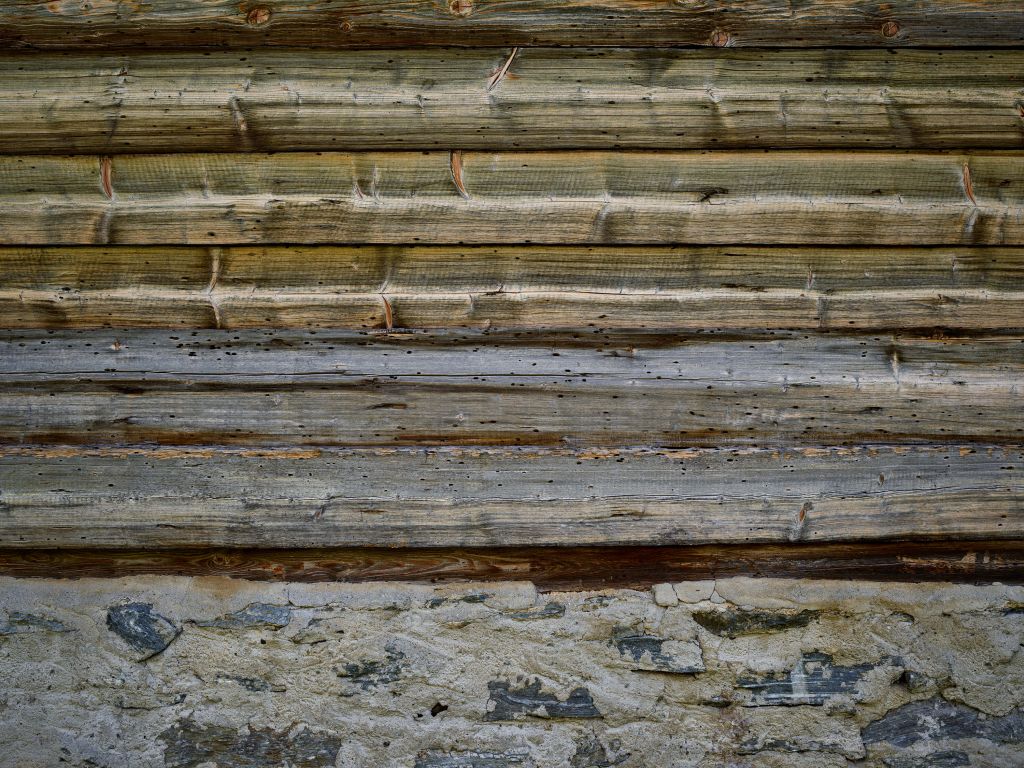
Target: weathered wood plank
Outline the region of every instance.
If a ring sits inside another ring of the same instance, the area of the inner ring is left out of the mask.
[[[110,325],[181,327],[217,327],[218,321],[209,293],[217,284],[216,254],[207,249],[182,247],[44,248],[9,247],[0,249],[0,326],[8,328]],[[272,300],[271,296],[254,297],[257,306],[261,298]],[[368,263],[373,257],[368,251],[363,258]],[[273,295],[275,286],[268,283],[267,290]]]
[[[137,450],[5,449],[0,454],[4,514],[0,520],[0,546],[12,548],[84,547],[111,548],[218,546],[223,547],[474,547],[491,546],[772,543],[960,539],[1021,539],[1023,528],[1024,459],[1018,447],[960,447],[950,445],[862,449],[623,451],[466,450],[312,451]]]
[[[510,57],[509,49],[456,49],[328,52],[166,53],[78,56],[5,55],[0,62],[0,153],[111,153],[406,149],[683,149],[767,147],[780,148],[1019,148],[1024,146],[1024,51],[785,51],[525,48]]]
[[[216,548],[126,550],[100,549],[42,550],[0,549],[0,575],[24,578],[120,578],[149,575],[212,576],[260,581],[317,582],[405,582],[530,581],[543,591],[618,588],[646,589],[657,583],[743,576],[866,580],[1024,583],[1024,541],[988,541],[968,542],[883,542],[824,544],[589,547],[548,547],[449,549],[420,548],[410,549],[236,549]]]
[[[1021,539],[1024,531],[1024,455],[1019,447],[930,446],[853,448],[572,451],[529,449],[436,449],[257,451],[142,449],[7,448],[0,451],[4,512],[0,519],[0,546],[11,548],[259,547],[387,546],[392,547],[757,543],[981,539]]]
[[[550,336],[505,341],[482,335],[427,337],[345,335],[341,333],[109,331],[57,335],[32,331],[8,335],[0,344],[0,369],[4,383],[0,409],[0,443],[130,443],[270,445],[683,445],[961,441],[1016,442],[1024,438],[1020,384],[1024,370],[1024,345],[1019,338],[967,340],[818,337],[699,341],[661,336],[619,338],[597,334],[566,341]]]
[[[85,156],[0,156],[0,244],[219,244],[263,242],[478,243],[533,243],[855,244],[872,245],[1013,244],[1024,242],[1024,153],[922,154],[859,152],[592,152],[440,153],[130,155],[100,158]]]
[[[379,247],[117,247],[0,248],[0,326],[10,328],[164,327],[199,328],[275,328],[480,329],[703,329],[796,328],[824,330],[942,328],[971,330],[1024,329],[1024,248],[897,248],[843,249],[739,247]]]
[[[203,0],[184,4],[165,0],[142,4],[59,2],[23,2],[0,5],[0,39],[7,47],[64,48],[144,46],[151,47],[360,46],[604,44],[817,47],[844,46],[1002,46],[1024,43],[1024,13],[1016,0],[818,0],[793,3],[782,0],[747,0],[741,3],[660,3],[631,0],[495,0],[478,4],[470,0],[362,0],[358,5],[344,0],[327,0],[313,4],[283,0],[240,4],[226,0]]]

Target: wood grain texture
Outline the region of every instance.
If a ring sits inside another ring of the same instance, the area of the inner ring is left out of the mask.
[[[1021,148],[1024,144],[1024,51],[788,51],[616,49],[470,49],[322,52],[160,53],[78,56],[3,55],[0,61],[0,153],[116,153],[406,149],[683,149],[769,147],[784,148]]]
[[[818,330],[869,330],[942,328],[974,331],[1024,329],[1024,248],[963,248],[607,247],[341,246],[199,247],[115,246],[111,247],[0,248],[0,325],[7,328],[161,327],[170,328],[333,328],[396,329],[652,329],[677,330],[794,328]]]
[[[984,539],[1021,539],[1024,532],[1024,453],[1016,446],[878,446],[867,448],[750,449],[577,451],[526,449],[273,450],[9,448],[0,452],[0,480],[4,488],[0,546],[9,548],[292,547],[352,546],[423,547],[641,545]]]
[[[164,0],[144,4],[103,1],[84,3],[72,1],[6,3],[0,9],[0,39],[7,47],[64,48],[144,46],[150,47],[357,46],[604,44],[817,47],[844,46],[1003,46],[1024,43],[1024,14],[1017,0],[804,0],[747,0],[741,3],[652,2],[648,0],[417,0],[325,0],[314,4],[292,0],[236,3],[225,0],[199,0],[185,4]]]
[[[1024,439],[1021,381],[1024,370],[1024,344],[1021,339],[905,339],[890,337],[800,337],[727,340],[664,336],[618,337],[592,333],[560,340],[552,335],[503,339],[480,334],[428,336],[256,331],[142,331],[53,334],[41,331],[7,335],[0,344],[3,396],[0,400],[0,443],[130,444],[135,443],[323,446],[476,445],[659,446],[958,441],[1010,443]]]
[[[754,0],[742,3],[514,0],[131,3],[0,3],[0,328],[0,542],[0,573],[115,576],[180,571],[305,580],[531,578],[551,588],[631,585],[748,573],[1024,580],[1024,10],[1018,0]]]
[[[411,153],[326,153],[82,156],[0,156],[0,244],[204,244],[365,242],[370,243],[631,243],[876,245],[1013,244],[1024,242],[1024,153],[920,154],[865,152],[589,152],[485,153],[456,151]]]
[[[60,550],[0,549],[0,575],[27,578],[121,578],[151,575],[204,576],[278,582],[416,582],[439,583],[493,581],[530,581],[543,591],[584,590],[614,588],[647,589],[658,583],[735,577],[856,579],[860,580],[1024,583],[1024,541],[987,541],[967,542],[885,542],[828,544],[578,547],[362,549],[235,549],[217,548],[116,550],[64,549]]]

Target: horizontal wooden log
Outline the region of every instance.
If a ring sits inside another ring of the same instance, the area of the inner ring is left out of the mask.
[[[187,328],[510,329],[713,329],[791,328],[829,330],[922,329],[999,330],[1024,328],[1024,248],[902,248],[840,249],[740,247],[379,247],[144,247],[0,248],[0,326],[8,328],[171,327]]]
[[[1004,443],[1024,440],[1020,385],[1024,371],[1024,345],[1019,338],[943,340],[854,337],[801,337],[705,341],[668,336],[622,337],[593,333],[562,339],[551,335],[506,339],[477,334],[430,336],[244,331],[100,331],[55,335],[42,331],[9,334],[0,343],[0,443],[122,444],[129,443],[268,445],[644,445],[665,446],[751,444],[964,441]]]
[[[239,4],[225,0],[202,0],[185,4],[164,0],[143,4],[58,2],[23,2],[0,5],[0,40],[6,47],[69,48],[138,46],[181,48],[185,47],[320,46],[333,48],[349,46],[604,44],[817,47],[842,46],[1002,46],[1024,43],[1024,13],[1016,0],[819,0],[797,3],[780,0],[750,0],[740,3],[659,3],[628,0],[496,0],[479,4],[469,0],[363,0],[357,4],[340,0],[309,3],[275,0]]]
[[[866,580],[1024,583],[1024,541],[988,541],[970,542],[925,542],[818,544],[591,547],[548,547],[449,549],[233,549],[217,548],[126,550],[33,550],[0,548],[0,575],[27,578],[120,578],[150,575],[211,576],[259,581],[318,582],[418,582],[437,583],[495,581],[531,581],[541,590],[582,590],[616,588],[646,589],[658,583],[743,576]]]
[[[1024,51],[787,51],[616,49],[471,49],[310,52],[158,53],[80,56],[0,55],[0,153],[112,153],[405,149],[682,149],[770,147],[781,148],[1019,148],[1024,146]]]
[[[455,152],[332,154],[328,153],[84,156],[0,156],[0,244],[221,244],[267,242],[312,243],[633,243],[873,245],[1016,244],[1024,241],[1024,153],[935,154],[807,152],[590,152],[487,153]]]
[[[0,546],[7,548],[294,547],[354,546],[448,547],[568,545],[643,545],[983,539],[1024,538],[1024,454],[1019,447],[939,446],[899,447],[854,448],[571,451],[524,449],[271,450],[10,448],[0,451],[0,480],[4,488]]]

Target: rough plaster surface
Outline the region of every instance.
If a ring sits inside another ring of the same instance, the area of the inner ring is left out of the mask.
[[[156,578],[76,581],[0,579],[0,765],[204,768],[358,766],[421,768],[789,767],[939,768],[1024,766],[1024,587],[737,579],[660,586],[651,592],[615,591],[538,594],[531,584],[480,584],[438,588],[423,585],[271,584],[220,579]]]

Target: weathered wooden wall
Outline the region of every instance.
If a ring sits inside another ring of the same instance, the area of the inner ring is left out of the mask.
[[[194,548],[310,548],[346,559],[344,549],[584,546],[834,546],[849,573],[886,558],[871,547],[1007,545],[1001,576],[1011,578],[1022,527],[1024,300],[1024,8],[1004,0],[871,3],[834,0],[800,4],[485,3],[188,4],[29,3],[0,7],[0,104],[0,372],[1,563],[17,573],[72,549],[87,564],[90,549],[139,553],[158,570]],[[922,579],[945,574],[942,559],[908,557]],[[614,556],[625,585],[639,572],[625,549]]]
[[[367,0],[363,2],[57,2],[0,2],[0,577],[0,657],[0,736],[19,745],[0,765],[150,766],[391,765],[422,768],[685,766],[920,768],[1019,765],[1024,694],[1018,589],[917,585],[890,604],[867,580],[1024,582],[1024,5],[1018,0],[753,0],[749,2],[609,0]],[[307,633],[327,621],[344,664],[307,707],[304,640],[216,635],[209,628],[277,631],[288,624],[204,623],[186,596],[213,591],[207,609],[250,617],[236,592],[271,612],[307,610]],[[615,589],[602,594],[527,601],[513,616],[470,607],[520,587],[494,585],[413,606],[426,587],[383,585],[344,622],[331,615],[329,592],[295,582],[529,580],[543,589]],[[482,669],[417,688],[399,677],[441,674],[411,649],[440,636],[465,652],[483,625],[508,634],[464,662]],[[157,692],[98,715],[88,736],[88,677],[143,675]],[[753,587],[725,609],[713,585],[670,588],[664,582],[736,576],[835,577],[850,581]],[[790,634],[733,646],[693,613],[722,610]],[[180,682],[204,677],[164,649],[184,631],[181,647],[212,656],[233,694]],[[772,698],[780,678],[828,681],[814,700]],[[460,699],[442,724],[443,686],[479,686],[484,700]],[[324,689],[355,707],[344,722],[324,722]],[[600,645],[592,675],[556,654]],[[396,726],[395,696],[437,727]],[[36,714],[50,700],[69,700],[64,727]],[[84,671],[44,685],[46,659]],[[630,653],[647,680],[635,695],[621,658]],[[677,669],[661,647],[683,643],[694,663]],[[239,670],[230,655],[259,656],[272,671]],[[83,659],[80,638],[96,636],[105,660]],[[521,716],[559,721],[501,736]],[[780,619],[763,589],[791,593]],[[865,630],[872,652],[855,652],[844,637]],[[810,594],[831,625],[798,612]],[[938,620],[931,599],[951,606],[955,628]],[[704,736],[675,744],[683,720]],[[557,652],[544,633],[514,627],[557,627]],[[656,609],[633,591],[655,585]],[[38,577],[102,579],[96,582],[31,582]],[[932,718],[940,732],[921,735],[918,718]]]

